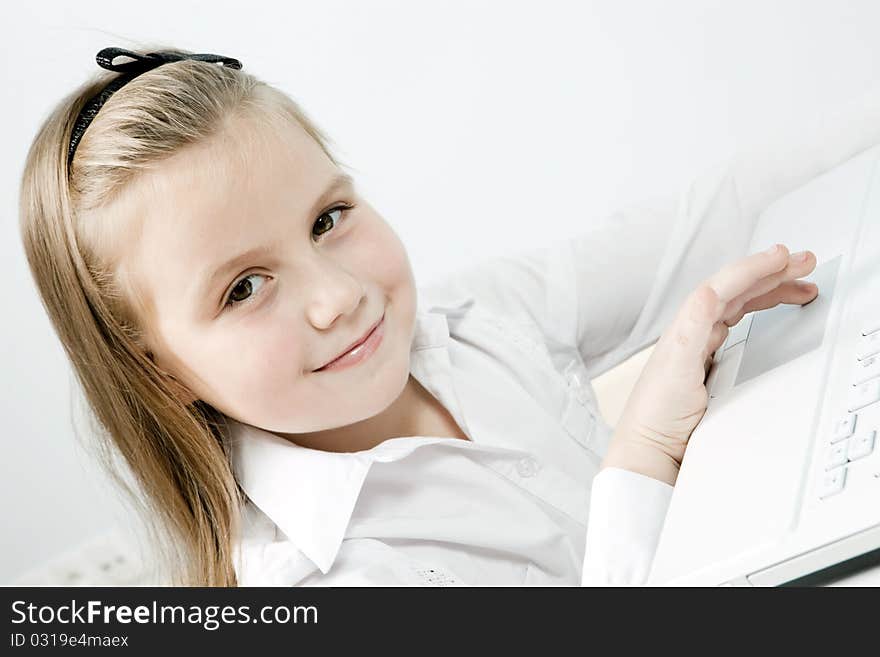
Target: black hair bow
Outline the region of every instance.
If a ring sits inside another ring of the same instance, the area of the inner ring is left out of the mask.
[[[88,101],[79,113],[72,132],[68,150],[68,173],[77,146],[84,132],[98,111],[114,92],[139,75],[163,64],[187,59],[212,63],[219,63],[232,69],[242,69],[242,63],[234,58],[213,54],[189,54],[171,51],[160,51],[143,54],[116,47],[107,47],[99,51],[96,56],[97,64],[105,69],[123,74],[107,83],[103,90]],[[133,60],[117,64],[113,63],[114,59],[123,55]]]
[[[97,53],[96,58],[97,63],[103,68],[122,73],[130,73],[139,74],[165,63],[188,59],[213,63],[221,63],[225,66],[236,69],[241,69],[242,65],[239,60],[221,55],[209,54],[187,54],[170,51],[161,51],[142,54],[116,47],[107,47]],[[113,65],[113,60],[121,56],[125,56],[135,60]]]

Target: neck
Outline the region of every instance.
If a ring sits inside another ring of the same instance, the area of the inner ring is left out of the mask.
[[[419,406],[427,393],[410,374],[401,394],[383,411],[376,415],[348,425],[320,431],[294,434],[277,434],[298,445],[314,449],[333,452],[353,452],[367,450],[391,438],[420,435],[417,418]]]

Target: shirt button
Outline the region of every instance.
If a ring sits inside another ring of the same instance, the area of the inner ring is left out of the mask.
[[[576,399],[583,405],[588,405],[590,398],[576,370],[576,361],[572,360],[566,368],[565,372],[567,385],[572,391]]]
[[[517,471],[521,477],[531,477],[538,471],[539,467],[538,463],[533,457],[526,457],[517,462]]]

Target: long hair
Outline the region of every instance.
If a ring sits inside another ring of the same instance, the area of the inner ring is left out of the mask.
[[[68,171],[68,145],[79,110],[119,73],[99,72],[56,105],[38,130],[27,155],[20,188],[20,230],[28,264],[43,304],[68,357],[88,405],[90,424],[98,440],[96,453],[109,474],[145,516],[145,524],[156,547],[157,567],[173,585],[237,586],[234,562],[244,496],[234,477],[224,443],[225,415],[199,399],[187,405],[178,395],[146,346],[145,304],[123,275],[117,248],[131,236],[132,218],[107,209],[144,171],[160,169],[165,159],[220,132],[231,118],[243,115],[298,123],[336,164],[326,137],[289,96],[244,71],[191,59],[164,64],[139,76],[114,93],[102,107],[85,132]],[[178,48],[142,45],[137,52],[161,50],[192,54]],[[134,486],[125,482],[133,474]]]

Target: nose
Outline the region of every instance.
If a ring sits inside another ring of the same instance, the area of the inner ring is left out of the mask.
[[[309,291],[310,295],[307,310],[308,319],[316,328],[325,329],[331,326],[338,316],[352,313],[366,296],[364,288],[358,280],[348,272],[332,263],[319,269]]]

